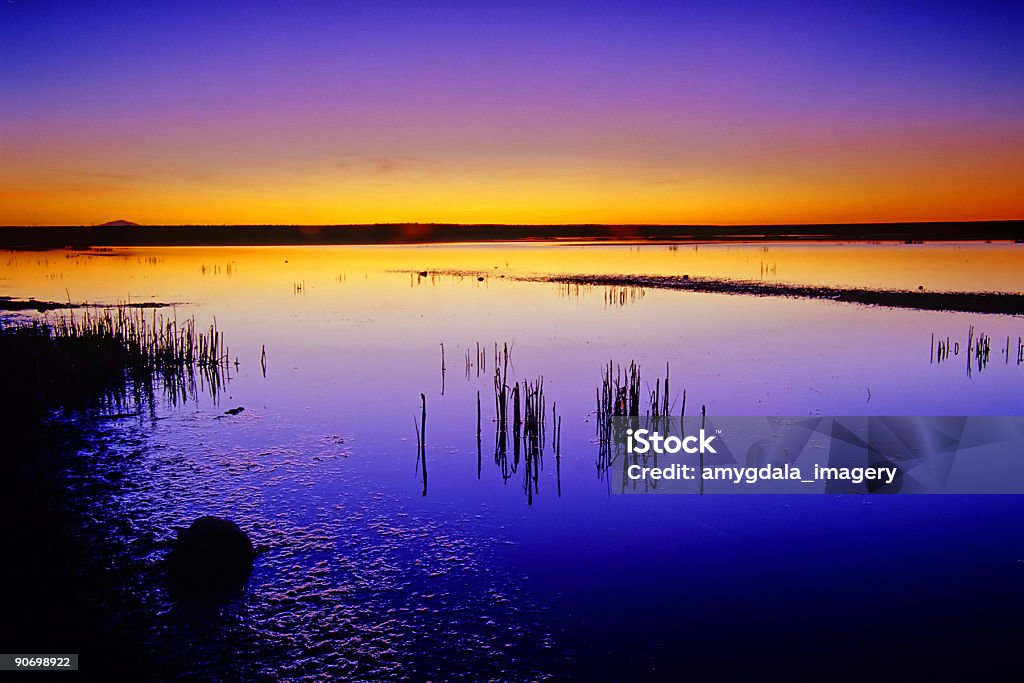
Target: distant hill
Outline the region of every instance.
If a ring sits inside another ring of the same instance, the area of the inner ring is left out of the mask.
[[[136,226],[140,226],[140,224],[122,219],[118,219],[101,224],[96,227],[117,227]]]

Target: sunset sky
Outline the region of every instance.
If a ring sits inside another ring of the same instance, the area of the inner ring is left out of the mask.
[[[492,3],[446,2],[159,3],[5,1],[0,8],[0,225],[92,224],[122,218],[142,223],[361,223],[365,222],[640,223],[763,223],[1024,218],[1024,3],[779,3],[681,2]]]

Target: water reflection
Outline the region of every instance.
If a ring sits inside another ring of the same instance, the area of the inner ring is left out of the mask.
[[[605,308],[616,308],[638,303],[643,300],[646,295],[646,289],[638,286],[605,286],[576,283],[556,283],[556,288],[560,298],[573,301],[578,303],[586,297],[595,295],[600,292]]]
[[[1024,365],[1024,337],[1018,336],[1014,345],[1011,335],[1007,335],[1003,347],[995,349],[997,354],[993,357],[992,336],[982,331],[976,331],[973,325],[969,325],[962,350],[960,342],[949,336],[937,338],[935,333],[931,334],[930,364],[939,365],[948,364],[951,360],[959,358],[963,349],[967,377],[971,378],[974,373],[980,373],[989,367],[990,362],[1002,355],[1004,366],[1011,366],[1011,360],[1014,366]]]
[[[119,473],[117,496],[90,500],[96,523],[134,563],[153,567],[174,527],[205,513],[230,517],[249,530],[262,550],[243,609],[186,625],[156,578],[144,574],[133,587],[154,627],[147,635],[164,662],[178,662],[164,678],[180,677],[315,680],[319,671],[356,679],[452,680],[468,669],[483,679],[510,681],[609,675],[597,665],[579,670],[600,643],[631,667],[639,661],[614,643],[624,625],[655,624],[665,606],[687,605],[723,629],[752,614],[777,616],[834,600],[859,629],[876,617],[867,598],[890,585],[897,607],[907,590],[924,606],[947,585],[959,585],[954,607],[1020,605],[1015,547],[1020,547],[1020,502],[989,498],[951,503],[902,500],[864,503],[839,497],[735,501],[733,496],[610,496],[612,464],[621,462],[605,427],[610,416],[722,414],[1011,414],[1019,410],[1021,372],[994,370],[1023,362],[1019,318],[889,309],[814,300],[767,299],[647,289],[565,288],[516,282],[520,273],[632,273],[972,291],[1019,291],[1024,251],[1013,245],[594,247],[573,246],[117,250],[107,253],[8,254],[0,290],[6,296],[97,301],[179,301],[179,315],[217,321],[231,336],[230,381],[175,408],[157,400],[145,420],[120,419],[97,426],[96,446],[82,455],[83,478]],[[640,568],[665,575],[664,600],[608,600]],[[822,577],[809,593],[793,590],[776,603],[752,589],[732,600],[752,565],[762,572],[763,585],[794,585],[794,577]],[[458,268],[488,273],[483,279],[433,274]],[[891,584],[892,575],[928,577],[929,584]],[[990,585],[1009,601],[985,602],[977,593]],[[215,643],[206,650],[191,647],[193,637]],[[948,357],[938,358],[939,341],[949,338]],[[932,334],[934,355],[923,356]]]

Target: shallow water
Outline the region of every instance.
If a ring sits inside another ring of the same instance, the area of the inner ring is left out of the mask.
[[[524,273],[648,273],[880,288],[1024,292],[1023,245],[477,246],[115,250],[107,252],[5,253],[0,296],[109,303],[121,300],[173,302],[174,314],[208,324],[215,317],[239,363],[224,394],[147,415],[88,425],[99,436],[82,477],[118,475],[117,496],[94,501],[98,522],[122,540],[125,556],[148,567],[137,588],[152,619],[151,641],[171,673],[275,679],[531,680],[572,676],[584,680],[668,676],[687,652],[689,672],[741,666],[783,642],[835,652],[884,621],[917,633],[902,644],[911,648],[984,617],[996,632],[974,628],[969,632],[992,647],[1021,631],[994,628],[1024,605],[1024,506],[1017,497],[617,497],[597,468],[592,412],[603,363],[637,361],[652,384],[670,364],[673,392],[687,391],[687,411],[723,415],[1018,415],[1024,379],[1016,354],[1024,320],[1013,317],[887,309],[821,301],[519,282],[509,276]],[[157,569],[175,527],[203,514],[229,516],[252,533],[261,553],[246,597],[214,615],[193,613],[168,597]],[[534,487],[520,470],[506,479],[495,464],[492,377],[495,342],[511,347],[510,380],[544,378],[547,401],[564,417],[560,462],[548,450]],[[991,362],[968,373],[965,354],[938,363],[931,337],[965,343],[971,326],[993,338]],[[415,457],[421,391],[427,401],[427,495]],[[482,452],[478,462],[475,409],[479,390],[483,409]],[[484,279],[430,274],[447,270],[487,270]],[[716,657],[741,640],[749,658]],[[486,370],[474,364],[478,341],[487,353]]]

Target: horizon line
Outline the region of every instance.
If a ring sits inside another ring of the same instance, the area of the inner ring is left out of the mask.
[[[503,227],[518,228],[541,227],[549,228],[604,227],[640,228],[644,227],[663,228],[726,228],[795,227],[799,228],[845,226],[954,225],[1024,223],[1024,216],[1019,218],[900,220],[808,222],[714,223],[636,222],[603,223],[599,222],[549,222],[527,223],[479,222],[472,223],[433,221],[398,221],[342,223],[137,223],[123,219],[101,223],[8,224],[0,225],[0,229],[69,228],[129,228],[133,227],[152,228],[201,227],[219,228],[224,227],[343,228],[400,226],[479,227]]]

